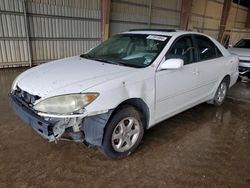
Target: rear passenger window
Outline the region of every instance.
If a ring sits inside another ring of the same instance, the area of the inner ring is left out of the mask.
[[[208,60],[211,59],[215,58],[223,56],[222,55],[222,54],[214,43],[208,38],[204,36],[195,36],[196,46],[197,44],[197,49],[200,61]]]

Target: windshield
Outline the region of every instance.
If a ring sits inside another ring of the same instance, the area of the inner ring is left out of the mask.
[[[145,67],[150,65],[162,50],[166,44],[168,40],[167,36],[152,35],[136,34],[121,34],[113,37],[102,43],[98,46],[86,54],[81,55],[81,57],[95,60],[100,61],[107,63],[117,64],[134,67],[140,68],[141,67]]]
[[[244,39],[240,40],[237,44],[236,42],[236,45],[233,46],[236,48],[250,48],[250,39]]]

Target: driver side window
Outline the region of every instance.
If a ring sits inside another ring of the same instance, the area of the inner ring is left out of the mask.
[[[195,62],[195,49],[192,43],[192,41],[191,36],[185,36],[180,38],[175,42],[167,53],[165,57],[165,59],[169,59],[176,58],[183,59],[185,65]]]

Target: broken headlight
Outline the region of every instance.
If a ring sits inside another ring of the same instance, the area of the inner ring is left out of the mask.
[[[40,112],[50,113],[63,114],[67,114],[75,112],[85,107],[92,102],[97,98],[99,94],[97,93],[84,93],[82,94],[70,94],[52,97],[48,98],[37,103],[34,107],[34,109]]]

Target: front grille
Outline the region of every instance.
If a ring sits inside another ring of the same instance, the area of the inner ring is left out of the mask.
[[[250,61],[248,60],[239,60],[240,62],[245,63],[250,63]]]
[[[17,86],[17,88],[14,92],[15,97],[16,96],[20,99],[27,104],[33,104],[36,100],[40,99],[40,97],[36,95],[32,95],[27,92],[23,90]]]

